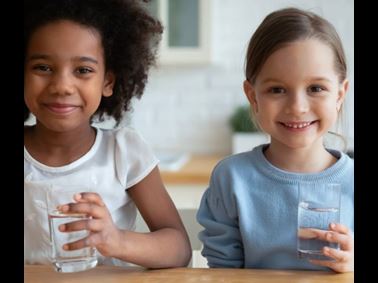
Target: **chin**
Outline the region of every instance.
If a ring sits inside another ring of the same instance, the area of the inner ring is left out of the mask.
[[[314,141],[307,141],[309,140],[303,141],[293,141],[291,142],[287,140],[283,141],[282,140],[282,144],[287,147],[294,150],[297,149],[304,149],[309,148],[315,145]]]

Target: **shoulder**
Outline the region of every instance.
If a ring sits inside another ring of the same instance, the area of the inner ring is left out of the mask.
[[[335,165],[341,169],[339,170],[345,170],[349,171],[350,170],[354,170],[354,158],[353,160],[350,156],[343,152],[338,150],[331,149],[327,149],[331,154],[337,158],[337,161]]]
[[[243,174],[247,171],[251,172],[255,170],[259,162],[261,147],[257,147],[250,151],[244,152],[232,155],[225,158],[218,162],[213,171],[213,175],[227,175],[236,173]]]
[[[214,169],[214,172],[224,173],[226,171],[230,171],[234,170],[239,167],[244,165],[245,163],[249,163],[251,156],[251,152],[242,152],[244,153],[240,153],[233,155],[228,156],[218,162]]]
[[[343,153],[344,157],[345,155],[346,163],[345,161],[346,165],[347,166],[353,170],[354,170],[354,159],[353,159],[349,156],[347,154]]]
[[[352,193],[354,192],[354,159],[353,159],[345,153],[341,151],[337,150],[327,149],[331,154],[337,158],[337,162],[333,165],[327,170],[328,175],[331,175],[332,180],[339,182]]]
[[[123,128],[111,129],[98,129],[102,132],[104,143],[109,148],[114,148],[116,156],[117,155],[121,154],[122,156],[126,156],[133,159],[134,158],[139,159],[146,155],[153,155],[152,150],[147,142],[137,130],[131,127],[121,127]]]
[[[139,135],[138,131],[135,129],[131,127],[127,126],[128,127],[123,127],[111,129],[101,129],[99,128],[98,130],[102,131],[105,135],[110,136],[118,137],[119,136],[132,136]]]
[[[254,155],[253,151],[249,151],[229,156],[221,160],[214,168],[210,180],[210,184],[203,197],[204,201],[215,211],[222,214],[225,213],[230,217],[237,217],[238,212],[237,207],[238,199],[242,199],[247,196],[248,192],[250,176],[251,172],[256,171],[254,167]]]
[[[253,151],[249,151],[229,156],[220,161],[214,168],[210,180],[210,187],[213,194],[219,194],[224,195],[225,198],[229,198],[229,197],[237,192],[239,193],[245,190],[248,182],[252,176],[257,176],[259,174],[256,165],[257,160]]]
[[[119,180],[128,188],[132,186],[147,176],[158,163],[158,161],[151,147],[144,139],[138,131],[131,127],[122,127],[122,128],[107,130],[101,130],[108,141],[108,148],[112,148],[114,151],[115,167]]]
[[[146,142],[139,132],[133,128],[131,127],[121,127],[123,128],[111,129],[98,129],[103,133],[104,139],[105,139],[109,141],[112,140],[114,141],[116,145],[121,145],[119,146],[125,145],[132,146],[140,144],[145,144]]]

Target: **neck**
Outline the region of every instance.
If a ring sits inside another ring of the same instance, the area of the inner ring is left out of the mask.
[[[35,126],[25,128],[24,133],[24,144],[29,153],[37,160],[42,163],[49,166],[61,166],[66,165],[78,159],[89,151],[95,141],[96,133],[94,129],[90,125],[78,128],[68,132],[58,132],[52,131],[44,127],[40,124],[36,124]]]
[[[328,168],[338,160],[324,148],[322,142],[324,142],[320,139],[315,143],[310,146],[301,148],[291,148],[284,145],[273,140],[269,147],[265,150],[264,154],[267,159],[271,163],[275,166],[283,170],[291,172],[302,173],[313,173],[320,172]]]

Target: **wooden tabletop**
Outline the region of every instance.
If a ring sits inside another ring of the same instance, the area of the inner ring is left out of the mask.
[[[108,282],[115,283],[141,283],[145,282],[160,283],[193,283],[202,282],[211,283],[215,282],[240,283],[247,282],[252,283],[256,282],[263,283],[276,282],[285,283],[354,283],[354,273],[337,274],[333,272],[311,271],[271,270],[245,269],[220,269],[198,268],[182,268],[151,270],[136,267],[130,268],[125,268],[110,266],[98,266],[95,268],[87,271],[75,273],[58,273],[53,270],[52,266],[36,265],[26,265],[24,268],[24,283],[104,283]]]
[[[167,171],[161,170],[161,174],[164,184],[203,184],[207,185],[209,182],[211,173],[216,164],[225,156],[215,155],[192,155],[189,160],[180,170],[176,171]]]

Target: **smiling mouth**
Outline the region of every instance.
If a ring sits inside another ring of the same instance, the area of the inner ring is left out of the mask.
[[[45,104],[45,105],[48,109],[49,110],[54,113],[59,114],[68,114],[72,112],[78,108],[78,106],[66,104]]]
[[[308,127],[317,121],[308,121],[304,122],[288,123],[280,122],[280,124],[287,128],[294,129],[304,129]]]

